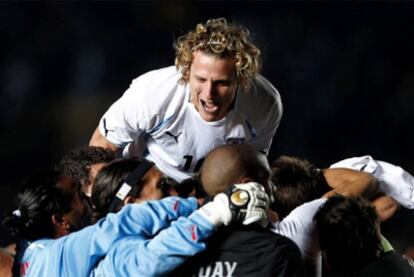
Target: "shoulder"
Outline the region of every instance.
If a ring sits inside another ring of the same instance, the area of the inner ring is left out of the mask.
[[[266,242],[272,244],[268,247],[270,248],[274,247],[277,251],[276,255],[281,255],[288,254],[289,252],[289,257],[296,256],[298,257],[302,255],[301,254],[299,249],[295,242],[291,239],[283,235],[275,233],[272,231],[268,229],[262,231],[262,233],[267,237],[267,241]]]
[[[159,92],[162,94],[176,90],[179,85],[179,81],[181,77],[180,71],[179,73],[174,66],[170,66],[164,68],[153,70],[143,74],[133,80],[129,88],[125,93],[126,95],[131,94],[145,95],[152,94]]]
[[[397,252],[393,251],[388,251],[390,252],[383,253],[380,258],[368,264],[363,268],[358,276],[374,276],[378,274],[385,276],[414,276],[414,268],[409,265],[407,261],[402,258]]]
[[[301,205],[296,208],[288,215],[282,220],[277,222],[272,225],[272,230],[277,233],[289,237],[297,242],[298,236],[302,238],[304,236],[306,237],[308,234],[313,232],[314,225],[313,218],[320,206],[326,202],[326,198],[320,198],[306,203]]]
[[[262,249],[272,249],[277,246],[283,247],[290,248],[296,251],[297,247],[295,243],[290,239],[282,235],[275,233],[269,229],[260,227],[258,226],[250,225],[248,226],[238,226],[237,229],[228,228],[214,235],[215,239],[219,241],[223,244],[232,245],[249,245],[253,248]]]
[[[270,81],[262,75],[258,74],[253,79],[249,88],[246,92],[247,96],[248,95],[250,94],[255,96],[258,100],[263,101],[269,101],[274,105],[279,105],[281,104],[281,100],[280,93]]]
[[[139,76],[132,81],[132,85],[138,84],[138,83],[142,82],[146,82],[151,83],[156,80],[163,80],[174,79],[178,80],[181,76],[179,71],[173,66],[170,66],[166,67],[149,71]]]
[[[281,97],[278,91],[265,77],[261,75],[256,75],[253,79],[248,89],[238,91],[236,106],[238,110],[245,114],[249,115],[253,115],[258,113],[270,115],[270,116],[274,117],[275,114],[280,117],[283,111],[283,107]]]
[[[122,110],[127,113],[132,113],[131,118],[150,116],[160,112],[164,112],[168,109],[179,109],[186,97],[186,85],[179,82],[181,75],[174,66],[167,67],[150,71],[134,79],[129,87],[121,98],[119,105]]]
[[[262,265],[260,271],[263,272],[271,272],[279,276],[288,276],[297,275],[293,272],[302,272],[303,268],[303,259],[299,248],[294,241],[289,238],[279,234],[277,234],[268,229],[258,228],[254,228],[245,231],[246,241],[241,240],[242,243],[238,246],[244,245],[247,249],[251,249],[251,253],[246,255],[249,257],[253,256],[257,257],[261,260],[260,264]]]
[[[22,276],[29,276],[33,274],[38,276],[42,275],[41,273],[45,270],[53,272],[56,268],[56,263],[54,262],[47,266],[46,266],[50,261],[50,257],[56,257],[56,260],[58,260],[59,255],[52,253],[51,249],[56,247],[56,240],[48,239],[42,239],[31,242],[25,250],[22,258],[20,262],[21,266],[21,270],[28,275],[23,274]]]
[[[295,220],[300,221],[304,220],[308,222],[312,222],[314,216],[320,207],[321,206],[326,202],[327,198],[319,198],[303,204],[295,208],[286,218],[282,220],[282,223],[286,219],[291,220]]]

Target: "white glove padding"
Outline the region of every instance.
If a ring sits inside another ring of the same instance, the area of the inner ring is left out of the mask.
[[[213,201],[209,202],[205,204],[199,209],[199,213],[211,223],[215,226],[218,226],[223,224],[228,225],[231,221],[232,217],[232,213],[229,207],[229,200],[226,194],[220,193],[214,197]]]
[[[249,199],[248,203],[240,208],[238,212],[238,216],[236,215],[233,221],[238,222],[242,222],[243,225],[248,225],[258,221],[264,228],[269,222],[267,211],[269,207],[270,200],[263,186],[258,183],[254,182],[249,183],[241,184],[235,184],[234,187],[241,190],[246,191],[249,195]],[[231,201],[233,205],[237,204]]]
[[[264,189],[260,184],[253,182],[249,183],[241,184],[236,184],[227,189],[226,191],[215,196],[212,202],[206,204],[200,208],[200,213],[211,223],[216,226],[223,224],[228,225],[241,222],[244,226],[256,222],[260,222],[263,227],[268,224],[267,211],[269,204],[269,198]]]

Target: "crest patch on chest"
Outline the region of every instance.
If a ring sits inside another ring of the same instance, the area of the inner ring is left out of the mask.
[[[226,144],[243,144],[245,140],[245,138],[237,138],[229,137],[231,138],[226,138]]]

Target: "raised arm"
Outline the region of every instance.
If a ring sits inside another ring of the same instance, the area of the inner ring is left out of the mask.
[[[371,202],[374,206],[375,207],[378,214],[381,222],[385,221],[389,219],[400,209],[400,205],[399,204],[395,199],[390,196],[384,195],[379,195],[378,197],[372,200],[371,201]]]
[[[381,221],[385,221],[392,217],[399,208],[398,202],[391,197],[379,192],[380,185],[377,179],[372,175],[366,172],[343,168],[331,168],[323,170],[328,185],[333,189],[323,196],[328,197],[336,194],[340,194],[346,196],[361,196],[369,199],[374,206],[379,216]]]
[[[327,193],[322,197],[327,197],[331,196],[335,194],[340,194],[346,196],[361,196],[370,199],[374,198],[376,196],[379,186],[377,179],[368,173],[345,168],[330,168],[326,169],[323,169],[323,173],[328,185],[333,189]]]
[[[181,217],[156,235],[150,234],[142,236],[130,236],[120,240],[116,243],[93,271],[91,276],[161,276],[183,263],[185,259],[194,255],[204,250],[206,246],[205,239],[211,235],[219,225],[228,225],[240,222],[245,225],[256,222],[261,223],[267,222],[268,197],[263,187],[256,183],[245,183],[233,185],[223,193],[216,195],[213,200],[192,213],[189,217]]]
[[[50,255],[59,257],[60,264],[56,266],[59,270],[59,276],[88,276],[92,269],[101,258],[106,255],[113,244],[117,241],[128,236],[143,237],[145,238],[153,236],[163,229],[169,226],[171,222],[177,219],[181,216],[187,216],[197,209],[198,205],[195,198],[182,199],[175,197],[170,197],[157,201],[146,202],[145,204],[133,204],[127,205],[119,212],[115,214],[111,213],[93,225],[76,232],[63,237],[58,240],[51,246]]]
[[[169,227],[163,230],[152,239],[144,238],[146,237],[129,236],[116,242],[116,246],[112,247],[105,257],[92,271],[91,276],[160,276],[172,270],[183,262],[187,258],[192,256],[206,249],[205,239],[211,235],[216,227],[200,215],[196,210],[193,215],[189,217],[181,217]]]
[[[101,133],[99,129],[99,127],[97,127],[92,136],[89,143],[90,146],[96,146],[106,148],[111,150],[115,152],[117,149],[118,151],[118,147],[107,140]]]

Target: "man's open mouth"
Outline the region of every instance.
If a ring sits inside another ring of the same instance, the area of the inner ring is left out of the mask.
[[[204,110],[209,113],[213,113],[217,111],[219,108],[218,104],[216,102],[212,101],[204,101],[200,99],[201,104]]]

